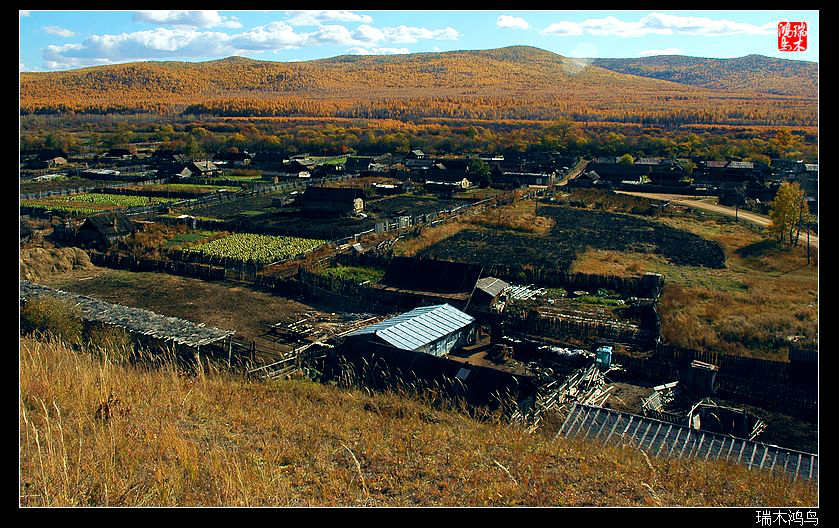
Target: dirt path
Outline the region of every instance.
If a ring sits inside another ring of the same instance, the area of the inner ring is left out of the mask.
[[[748,211],[740,210],[735,210],[735,208],[707,202],[696,198],[689,198],[683,195],[665,194],[648,193],[624,191],[615,191],[619,193],[657,200],[668,201],[676,204],[709,211],[728,216],[740,218],[760,226],[765,226],[769,225],[770,221],[769,217]],[[810,246],[818,249],[818,235],[810,234]],[[806,236],[803,232],[800,236],[800,241],[806,245],[807,240]]]
[[[581,160],[578,164],[561,179],[556,185],[563,186],[567,184],[567,182],[573,178],[575,178],[584,171],[588,164],[588,160]]]

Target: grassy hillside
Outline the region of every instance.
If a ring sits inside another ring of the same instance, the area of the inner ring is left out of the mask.
[[[74,352],[61,345],[23,338],[20,343],[20,500],[23,505],[599,505],[816,505],[816,487],[728,464],[648,458],[640,451],[558,440],[548,433],[527,434],[524,430],[490,420],[482,423],[453,410],[435,410],[411,398],[390,394],[369,395],[305,381],[251,382],[220,374],[204,377],[186,376],[171,367],[149,370],[100,362],[87,352]]]
[[[579,120],[636,122],[642,119],[675,119],[679,122],[722,123],[735,119],[764,124],[815,124],[816,102],[777,96],[770,102],[764,98],[744,97],[668,81],[621,73],[532,47],[519,46],[492,50],[421,53],[391,56],[348,56],[288,63],[251,60],[237,57],[207,62],[148,62],[101,66],[60,72],[20,73],[21,113],[46,113],[181,112],[235,116],[239,115],[392,118],[554,119],[569,115]],[[728,102],[721,106],[720,96]]]
[[[818,98],[818,63],[806,61],[790,60],[754,55],[728,59],[716,59],[670,55],[628,59],[594,59],[593,64],[616,72],[664,80],[716,90],[802,96],[813,98]]]

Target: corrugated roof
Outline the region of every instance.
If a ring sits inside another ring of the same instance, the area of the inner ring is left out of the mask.
[[[373,334],[379,337],[392,346],[405,350],[415,350],[435,341],[444,336],[461,329],[475,321],[474,318],[460,311],[448,304],[419,307],[398,316],[350,333],[347,337]]]
[[[703,431],[646,417],[588,405],[575,404],[556,436],[581,437],[604,444],[629,444],[654,455],[703,459],[723,459],[752,468],[758,468],[784,472],[795,478],[818,480],[818,455],[765,444],[722,434]]]
[[[493,297],[497,296],[510,286],[509,284],[500,279],[492,277],[486,277],[479,280],[476,285],[476,288],[486,292]]]

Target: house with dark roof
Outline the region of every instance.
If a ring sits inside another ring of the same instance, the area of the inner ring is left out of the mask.
[[[128,236],[136,232],[137,228],[123,212],[107,212],[88,217],[78,229],[78,238],[82,243],[103,246],[108,246],[113,242]]]
[[[355,188],[320,187],[308,185],[300,199],[304,215],[313,216],[338,216],[348,214],[356,214],[362,212],[364,207],[364,193],[361,189]]]
[[[374,163],[374,158],[371,156],[348,156],[344,165],[345,172],[356,173],[366,172],[370,170],[370,166]]]

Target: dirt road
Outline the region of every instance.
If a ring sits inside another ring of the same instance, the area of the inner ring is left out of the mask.
[[[667,194],[646,193],[625,191],[615,191],[619,193],[625,194],[657,200],[668,201],[675,204],[687,206],[733,217],[745,220],[761,226],[765,226],[769,225],[770,221],[769,217],[748,211],[741,210],[737,211],[734,207],[724,206],[683,195]],[[818,236],[810,233],[810,246],[818,249]],[[806,244],[807,240],[806,236],[803,232],[800,236],[801,242]]]

